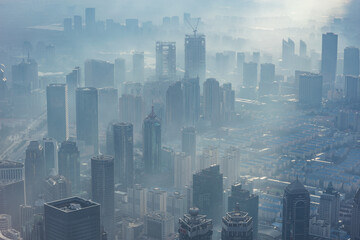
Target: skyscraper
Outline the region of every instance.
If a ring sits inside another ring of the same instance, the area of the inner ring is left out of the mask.
[[[95,154],[98,152],[98,93],[96,88],[90,88],[86,87],[84,88],[78,88],[76,91],[76,124],[77,140],[84,141],[86,145],[93,145]]]
[[[86,8],[85,11],[85,20],[86,30],[88,33],[92,33],[95,29],[96,24],[95,19],[95,8]]]
[[[198,123],[200,112],[200,90],[199,79],[198,77],[196,78],[186,78],[183,80],[184,104],[184,117],[185,123],[191,125],[195,125]]]
[[[185,189],[185,185],[186,186],[190,185],[191,181],[191,176],[192,172],[191,165],[191,157],[183,152],[178,152],[175,154],[174,165],[174,187],[178,189]]]
[[[33,205],[38,197],[42,190],[41,186],[46,176],[45,167],[45,163],[43,151],[43,147],[41,145],[38,141],[31,141],[26,150],[25,167],[25,181],[26,203],[29,205]]]
[[[275,65],[270,63],[264,63],[266,64],[261,64],[260,71],[260,75],[259,90],[261,94],[269,94],[274,93],[274,86],[273,86],[275,79]]]
[[[144,52],[136,52],[134,53],[133,54],[133,81],[136,82],[142,83],[144,80]]]
[[[58,172],[58,149],[57,142],[55,139],[49,138],[44,138],[43,141],[44,156],[45,164],[45,169],[47,177],[49,175],[57,174]]]
[[[140,131],[142,127],[142,123],[144,118],[144,102],[142,97],[128,94],[123,94],[119,99],[119,103],[120,121],[123,122],[128,122],[132,123],[136,132]]]
[[[186,35],[185,38],[185,78],[199,78],[200,82],[205,81],[206,75],[206,50],[205,35],[199,34],[197,35],[195,31],[193,35]]]
[[[191,167],[192,171],[195,171],[196,167],[196,131],[194,127],[184,127],[182,130],[182,152],[183,152],[191,157]]]
[[[304,239],[308,239],[309,230],[310,210],[310,194],[300,182],[297,180],[287,186],[284,191],[283,202],[283,210],[282,239],[292,239],[297,240]]]
[[[108,124],[119,119],[119,107],[118,94],[118,90],[114,88],[110,87],[105,87],[107,88],[102,88],[98,89],[98,105],[99,117],[99,124],[103,130],[105,128],[109,125]]]
[[[216,79],[212,78],[209,78],[205,81],[203,89],[204,103],[204,115],[205,119],[210,120],[211,120],[212,125],[216,126],[220,124],[220,92],[219,83]]]
[[[151,174],[160,173],[161,141],[161,125],[159,120],[154,112],[154,110],[152,107],[152,111],[145,119],[143,125],[143,159],[146,173]]]
[[[232,88],[232,84],[230,83],[224,83],[221,87],[220,92],[221,112],[221,119],[226,120],[231,120],[233,114],[235,110],[235,92]]]
[[[300,75],[299,80],[299,103],[306,106],[315,107],[320,107],[322,102],[323,77],[323,76],[316,74],[308,73],[310,74],[304,74]]]
[[[65,240],[77,240],[81,239],[98,240],[100,239],[100,205],[96,203],[76,197],[73,197],[48,203],[45,203],[44,207],[45,229],[45,239],[52,240],[50,239]]]
[[[77,15],[75,15],[73,21],[74,19],[74,31],[77,35],[78,34],[82,32],[82,17]]]
[[[0,182],[2,183],[6,183],[10,182],[23,180],[23,172],[24,164],[19,162],[4,160],[0,160]]]
[[[13,90],[18,94],[30,94],[31,90],[37,89],[39,87],[38,72],[38,66],[37,62],[33,59],[26,58],[28,59],[24,60],[20,63],[12,66],[12,82]]]
[[[134,217],[137,218],[143,218],[147,210],[147,189],[138,184],[135,184],[135,185],[127,190],[128,194],[129,214]]]
[[[246,87],[250,87],[255,88],[257,85],[257,63],[251,62],[247,63],[244,63],[243,66],[243,86]]]
[[[299,53],[300,57],[305,58],[307,55],[307,46],[305,42],[306,41],[300,40],[299,45],[300,46],[299,49]]]
[[[321,66],[321,74],[323,77],[323,82],[324,90],[327,91],[333,88],[335,83],[336,72],[337,66],[337,59],[338,39],[338,35],[337,35],[333,33],[327,33],[322,35],[322,45]]]
[[[72,70],[72,72],[66,75],[67,94],[68,112],[68,118],[70,123],[75,123],[76,115],[76,103],[75,105],[76,99],[76,89],[80,86],[81,76],[81,72],[79,67],[77,67]]]
[[[174,42],[162,42],[158,41],[157,43],[156,41],[156,74],[158,79],[161,80],[175,80],[176,78],[176,43]]]
[[[346,75],[359,76],[359,66],[360,68],[359,61],[360,61],[359,56],[359,48],[351,47],[346,47],[344,50],[344,59],[343,74]]]
[[[359,240],[360,238],[360,227],[359,229],[360,221],[360,189],[358,189],[355,195],[352,208],[351,219],[351,229],[350,231],[352,240]]]
[[[295,51],[295,45],[294,41],[289,38],[288,37],[288,41],[287,41],[283,39],[282,44],[282,62],[284,67],[289,68],[293,67],[294,63]]]
[[[239,207],[237,207],[241,204],[237,204],[236,209],[235,207],[234,211],[228,212],[226,214],[222,219],[222,226],[221,239],[224,240],[250,240],[254,239],[253,234],[253,220],[251,216],[246,212],[240,211]]]
[[[63,176],[70,182],[71,186],[73,192],[76,193],[80,191],[80,154],[77,147],[75,142],[70,141],[66,141],[61,143],[61,146],[58,153],[58,163],[59,175]]]
[[[107,87],[114,87],[114,64],[110,63],[110,62],[99,60],[91,59],[85,61],[85,86],[88,87],[102,88]]]
[[[100,210],[101,214],[101,221],[105,231],[109,239],[114,240],[114,227],[115,221],[114,216],[115,212],[114,193],[114,159],[112,156],[104,155],[99,155],[91,158],[91,176],[92,196],[92,200],[100,204],[101,206]]]
[[[236,184],[231,186],[231,196],[228,197],[228,210],[229,212],[237,208],[240,210],[238,211],[246,212],[252,219],[252,229],[254,239],[257,239],[258,229],[258,215],[259,197],[256,195],[252,194],[247,190],[243,189],[241,184]]]
[[[344,91],[345,97],[346,100],[351,103],[355,103],[359,101],[360,99],[360,78],[358,77],[347,75],[349,76],[345,76],[345,87]]]
[[[340,202],[340,194],[336,191],[335,191],[331,182],[330,181],[327,188],[320,197],[319,218],[326,221],[328,223],[332,226],[336,226],[339,220]]]
[[[67,84],[50,84],[47,88],[47,118],[48,132],[48,136],[54,138],[59,142],[67,140],[69,135],[68,124],[68,111]]]
[[[64,176],[58,175],[55,176],[51,176],[46,179],[45,183],[44,198],[46,202],[50,202],[66,198],[71,197],[72,193],[71,188],[71,184]]]
[[[245,53],[241,52],[238,52],[237,55],[237,69],[238,73],[242,78],[243,74],[243,65],[245,62]]]
[[[172,131],[177,132],[179,131],[182,125],[183,121],[183,93],[181,83],[180,81],[173,83],[167,90],[166,93],[166,122],[168,129],[168,131]]]
[[[117,123],[113,125],[114,150],[115,161],[114,166],[115,164],[115,181],[122,184],[122,187],[126,192],[127,188],[132,188],[134,181],[134,168],[133,145],[133,125],[130,123]]]
[[[223,176],[220,172],[220,165],[213,165],[193,175],[193,206],[199,208],[201,213],[206,215],[210,218],[217,222],[218,222],[221,217],[223,208],[222,209],[223,201]]]
[[[145,234],[148,238],[153,239],[164,240],[169,239],[170,235],[174,233],[174,217],[171,215],[164,212],[150,212],[145,215],[144,219],[145,227]]]
[[[116,58],[114,64],[114,78],[115,86],[118,90],[120,86],[120,84],[127,82],[126,81],[126,63],[125,59],[121,58]]]
[[[167,192],[158,188],[154,188],[148,191],[147,192],[147,212],[166,212],[167,206]]]
[[[179,239],[182,240],[195,240],[199,239],[206,240],[210,240],[212,239],[213,231],[213,227],[212,220],[207,218],[206,215],[199,215],[199,209],[197,208],[190,208],[188,214],[184,214],[183,218],[179,218],[179,224],[180,224],[178,232],[179,232]]]
[[[72,31],[72,18],[65,18],[63,22],[64,32],[69,33],[73,32]]]

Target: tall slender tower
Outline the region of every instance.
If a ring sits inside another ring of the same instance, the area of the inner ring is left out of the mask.
[[[76,193],[80,191],[80,161],[79,157],[80,157],[79,151],[77,147],[75,142],[69,141],[65,141],[61,143],[61,146],[58,153],[58,162],[59,174],[63,176],[69,181],[70,181],[73,192]]]
[[[175,80],[176,76],[176,43],[174,42],[158,42],[160,41],[156,42],[156,74],[159,80],[165,79],[168,80]]]
[[[196,78],[186,78],[183,80],[184,106],[184,120],[186,124],[192,125],[196,125],[198,122],[200,114],[200,90],[199,79],[198,77]]]
[[[358,240],[360,239],[360,227],[359,229],[360,221],[360,190],[359,188],[355,195],[353,204],[351,222],[351,239]]]
[[[191,167],[192,171],[195,171],[196,167],[196,131],[194,127],[184,127],[182,130],[182,152],[183,152],[191,157]]]
[[[185,77],[190,78],[199,78],[201,82],[205,81],[206,75],[206,48],[205,35],[201,34],[196,34],[196,29],[193,35],[186,35],[185,38]]]
[[[145,118],[143,126],[143,156],[145,168],[145,172],[149,174],[154,174],[160,172],[160,165],[161,143],[161,125],[159,120],[154,112],[154,110],[152,107],[152,112]]]
[[[173,83],[167,90],[166,93],[166,123],[169,130],[175,131],[179,131],[182,125],[183,119],[183,93],[180,81]]]
[[[324,90],[326,91],[331,89],[334,87],[336,74],[337,64],[337,59],[338,39],[338,35],[337,35],[333,33],[327,33],[322,35],[322,45],[321,66],[321,74],[323,77],[323,82]]]
[[[209,120],[211,120],[212,125],[216,125],[215,126],[220,124],[220,92],[219,83],[216,79],[212,78],[209,78],[205,81],[203,90],[204,102],[204,117]]]
[[[351,47],[346,47],[344,50],[344,65],[343,74],[346,75],[358,76],[359,74],[359,66],[360,68],[359,61],[360,61],[359,56],[359,48]]]

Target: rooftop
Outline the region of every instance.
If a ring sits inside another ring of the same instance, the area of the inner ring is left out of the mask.
[[[6,160],[0,160],[0,168],[23,168],[24,164],[19,162],[12,161]]]
[[[47,206],[49,206],[57,209],[65,213],[67,213],[72,212],[91,207],[100,206],[99,204],[94,202],[77,197],[73,197],[65,199],[47,203],[44,204]]]

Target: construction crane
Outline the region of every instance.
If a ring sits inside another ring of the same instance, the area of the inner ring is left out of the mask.
[[[194,37],[196,37],[197,30],[200,19],[201,18],[196,18],[197,21],[196,22],[195,26],[192,25],[189,19],[190,18],[186,18],[185,17],[186,21],[192,29],[194,34]]]

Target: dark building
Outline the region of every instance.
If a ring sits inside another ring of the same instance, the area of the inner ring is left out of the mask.
[[[351,76],[345,76],[345,90],[344,88],[345,94],[345,98],[348,102],[353,103],[355,103],[359,101],[360,99],[360,79],[359,77]]]
[[[144,59],[144,52],[135,52],[133,55],[133,81],[136,82],[142,83],[144,80]]]
[[[47,88],[47,116],[48,136],[55,139],[60,142],[67,140],[69,135],[68,124],[68,107],[67,88],[67,84],[50,84]]]
[[[80,86],[81,76],[81,72],[79,67],[77,67],[72,70],[72,72],[66,75],[67,94],[68,104],[68,110],[69,122],[71,123],[75,123],[76,115],[76,104],[75,106],[76,98],[76,89]]]
[[[253,220],[251,216],[246,212],[240,211],[239,207],[237,207],[241,204],[238,204],[234,211],[228,212],[226,214],[222,219],[222,224],[221,239],[224,240],[251,240],[255,239],[253,235]]]
[[[49,138],[44,138],[43,141],[44,158],[45,162],[45,166],[46,176],[50,175],[57,174],[58,170],[58,149],[57,142],[55,139]]]
[[[53,201],[71,197],[72,193],[71,188],[71,184],[64,176],[58,175],[49,177],[48,178],[45,182],[44,196],[44,200],[47,202],[51,202]]]
[[[282,42],[282,63],[285,68],[289,68],[293,67],[295,58],[295,45],[294,41],[289,38],[288,37],[288,41],[284,40]]]
[[[64,32],[69,33],[73,32],[72,31],[72,18],[65,18],[63,22]]]
[[[120,97],[119,102],[120,122],[129,122],[133,124],[134,125],[134,129],[137,133],[138,132],[142,129],[142,122],[144,118],[144,102],[141,96],[136,96],[128,94],[124,94]]]
[[[250,62],[248,63],[244,63],[243,66],[243,86],[246,87],[250,87],[255,88],[257,85],[257,66],[258,64],[254,62]]]
[[[26,203],[29,205],[33,205],[38,198],[42,190],[41,186],[46,176],[45,163],[43,149],[42,145],[37,141],[31,141],[26,150],[25,167],[25,181]]]
[[[61,146],[58,153],[58,163],[59,175],[63,176],[70,182],[71,186],[73,192],[76,193],[80,191],[80,154],[77,147],[75,142],[70,141],[66,141],[61,143]]]
[[[323,77],[317,74],[313,74],[309,73],[311,74],[303,74],[299,76],[299,103],[305,106],[314,107],[320,107],[322,102]]]
[[[78,34],[82,32],[82,17],[77,15],[75,15],[73,21],[74,19],[74,31],[77,35]]]
[[[121,84],[126,82],[126,63],[125,59],[121,58],[116,58],[114,64],[114,77],[115,87],[118,88],[119,88]]]
[[[310,194],[300,182],[297,180],[287,186],[284,191],[283,202],[283,210],[282,239],[286,239],[301,240],[308,239],[309,233],[310,207]]]
[[[191,156],[191,165],[192,171],[195,171],[196,167],[196,131],[194,127],[184,127],[182,130],[182,152],[183,152],[187,155]]]
[[[193,206],[199,208],[201,214],[205,214],[216,222],[219,222],[221,218],[223,207],[223,174],[220,173],[220,165],[213,165],[208,168],[204,169],[200,172],[193,175]]]
[[[220,91],[221,114],[221,118],[226,121],[229,120],[231,120],[232,117],[231,117],[235,110],[235,92],[232,88],[232,84],[230,83],[224,83],[221,88]]]
[[[261,95],[271,94],[275,92],[274,86],[275,76],[275,65],[270,63],[264,63],[266,64],[261,64],[260,69],[260,74],[259,91]]]
[[[156,42],[156,74],[158,79],[161,80],[175,80],[176,78],[176,43],[174,42],[158,42],[160,41]]]
[[[183,81],[183,91],[184,95],[183,99],[184,101],[184,119],[186,124],[191,125],[196,125],[198,122],[200,114],[200,90],[199,79],[198,77],[196,78],[185,78]]]
[[[96,26],[95,15],[95,8],[86,8],[85,11],[85,23],[86,31],[89,32],[89,33],[94,31]]]
[[[360,240],[360,199],[360,188],[356,193],[354,199],[351,214],[351,229],[350,231],[352,240]]]
[[[188,214],[184,214],[183,218],[179,218],[179,239],[182,240],[210,240],[212,239],[213,231],[213,227],[212,220],[207,218],[206,215],[199,215],[199,209],[197,208],[190,208]]]
[[[98,92],[96,88],[90,88],[86,87],[84,88],[78,88],[76,91],[76,124],[77,140],[84,141],[86,145],[93,145],[95,154],[98,152]]]
[[[173,83],[167,90],[166,93],[166,121],[168,132],[171,131],[178,133],[182,125],[183,121],[183,93],[181,83],[180,81]]]
[[[100,205],[96,203],[76,197],[73,197],[48,203],[45,203],[44,207],[45,229],[45,239],[50,240],[56,239],[59,240],[78,240],[82,239],[93,240],[100,240]]]
[[[238,52],[237,55],[237,69],[238,73],[242,78],[243,74],[243,65],[245,62],[245,53],[241,52]]]
[[[114,216],[115,212],[114,185],[114,159],[112,156],[104,155],[99,155],[91,158],[91,172],[92,200],[100,204],[101,214],[101,221],[109,240],[114,240],[114,227],[115,221]]]
[[[23,60],[20,64],[14,65],[12,67],[12,87],[16,94],[30,94],[31,90],[33,90],[39,88],[38,71],[38,66],[37,62],[33,59],[26,58],[28,59],[23,59]]]
[[[115,183],[121,183],[122,187],[125,191],[133,186],[134,180],[134,168],[133,145],[133,125],[130,123],[117,123],[113,125],[113,144],[114,148],[113,150],[115,158]]]
[[[257,239],[258,229],[258,215],[259,197],[256,195],[252,194],[247,190],[243,189],[241,184],[237,183],[239,184],[232,185],[231,190],[231,196],[228,197],[228,211],[230,212],[235,209],[239,207],[239,211],[246,212],[252,219],[252,229],[254,239]]]
[[[154,112],[153,108],[152,111],[145,119],[143,125],[143,159],[145,168],[145,172],[149,174],[155,174],[160,172],[161,144],[161,124],[159,120]]]
[[[219,83],[216,79],[212,78],[209,78],[205,81],[203,89],[204,103],[204,115],[205,119],[210,120],[212,124],[212,125],[217,126],[220,124],[220,92]]]
[[[90,59],[92,60],[87,60],[85,63],[85,86],[88,87],[102,88],[107,87],[114,87],[114,64],[111,63],[106,61],[98,60]]]
[[[322,35],[322,45],[321,66],[321,74],[323,77],[323,83],[325,92],[327,92],[327,90],[333,89],[335,83],[337,64],[337,59],[338,39],[338,35],[337,35],[333,33],[327,33]]]
[[[98,89],[98,105],[99,117],[99,125],[104,128],[105,128],[109,125],[108,124],[119,119],[119,107],[118,94],[118,90],[114,88],[106,87],[108,88],[102,88]]]
[[[338,223],[339,219],[340,205],[340,196],[339,192],[335,191],[331,182],[330,182],[327,188],[320,197],[319,215],[319,219],[325,220],[326,222],[335,227]]]
[[[194,31],[194,35],[186,35],[185,38],[185,78],[199,78],[201,82],[205,81],[206,75],[206,50],[205,35],[199,34],[198,36],[195,31]]]
[[[354,47],[346,47],[344,50],[344,60],[343,73],[344,75],[359,76],[359,66],[360,68],[359,61],[360,61],[359,56],[359,49]]]

